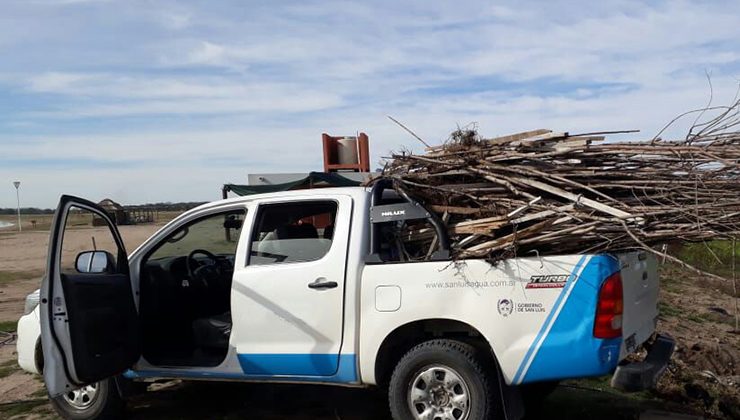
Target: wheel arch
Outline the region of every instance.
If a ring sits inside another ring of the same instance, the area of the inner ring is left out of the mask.
[[[411,321],[399,326],[386,335],[376,353],[374,371],[376,383],[381,386],[386,386],[396,364],[405,353],[421,342],[436,338],[453,338],[470,344],[482,350],[484,354],[489,354],[495,360],[496,356],[488,339],[476,328],[468,323],[458,320],[443,318],[431,318]]]
[[[36,369],[38,374],[43,375],[44,363],[44,358],[41,337],[38,337],[34,348],[34,361]]]

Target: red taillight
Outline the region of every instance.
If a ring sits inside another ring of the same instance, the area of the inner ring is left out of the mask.
[[[607,278],[600,289],[596,312],[593,335],[597,338],[608,339],[620,337],[622,333],[623,297],[622,283],[620,273],[618,272]]]

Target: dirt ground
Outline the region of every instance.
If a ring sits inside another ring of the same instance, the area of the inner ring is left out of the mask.
[[[7,271],[35,271],[44,272],[48,247],[49,231],[12,232],[7,228],[0,230],[0,270]],[[91,236],[101,237],[107,235],[107,228],[101,227],[89,227],[69,231],[65,237],[65,251],[68,257],[73,256],[79,251],[91,249]],[[139,245],[162,226],[158,224],[149,224],[147,225],[119,226],[119,230],[124,241],[127,251],[131,252]]]
[[[659,383],[657,394],[662,398],[690,406],[716,417],[740,418],[740,335],[735,329],[735,306],[737,302],[731,297],[732,289],[729,284],[702,280],[673,266],[664,266],[661,271],[661,313],[658,330],[675,338],[677,342],[677,347],[668,370]]]
[[[726,286],[698,282],[684,271],[669,266],[662,269],[663,283],[659,331],[677,338],[678,347],[668,372],[660,382],[657,391],[623,395],[608,386],[608,378],[569,381],[559,387],[530,418],[552,418],[552,413],[558,413],[558,418],[586,419],[595,418],[607,419],[712,418],[740,418],[740,377],[737,369],[740,358],[740,336],[734,333],[734,302]],[[389,419],[386,398],[380,391],[349,389],[323,386],[261,385],[230,383],[187,383],[172,381],[150,385],[149,391],[133,398],[129,405],[131,419],[184,419],[217,418],[344,420]],[[0,322],[7,330],[21,316],[25,296],[37,288],[45,267],[49,232],[37,231],[15,233],[8,229],[0,229]],[[0,418],[25,419],[56,417],[48,402],[39,377],[22,372],[15,363],[16,355],[12,336],[0,334],[0,357]],[[158,224],[120,227],[127,249],[131,251],[158,229]],[[105,233],[102,228],[83,228],[76,231],[65,250],[71,256],[89,247],[91,236]]]

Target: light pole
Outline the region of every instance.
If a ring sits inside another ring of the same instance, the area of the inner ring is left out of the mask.
[[[21,232],[22,231],[21,220],[20,206],[19,193],[20,181],[14,181],[13,184],[14,185],[16,189],[17,201],[17,209],[18,227],[18,231]]]

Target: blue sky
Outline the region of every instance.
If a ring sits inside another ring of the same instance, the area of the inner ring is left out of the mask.
[[[483,135],[492,136],[541,127],[571,132],[638,128],[644,131],[637,136],[649,138],[677,113],[705,105],[709,92],[705,72],[711,73],[716,103],[731,101],[740,77],[740,1],[581,1],[476,1],[294,1],[194,1],[4,0],[0,22],[0,208],[16,205],[12,180],[21,179],[22,205],[52,207],[63,192],[98,200],[108,197],[124,203],[216,199],[224,182],[244,182],[249,172],[297,172],[321,169],[320,133],[351,135],[361,130],[370,134],[373,163],[400,147],[420,151],[419,144],[384,116],[393,115],[430,142],[440,143],[455,126],[476,122]]]

